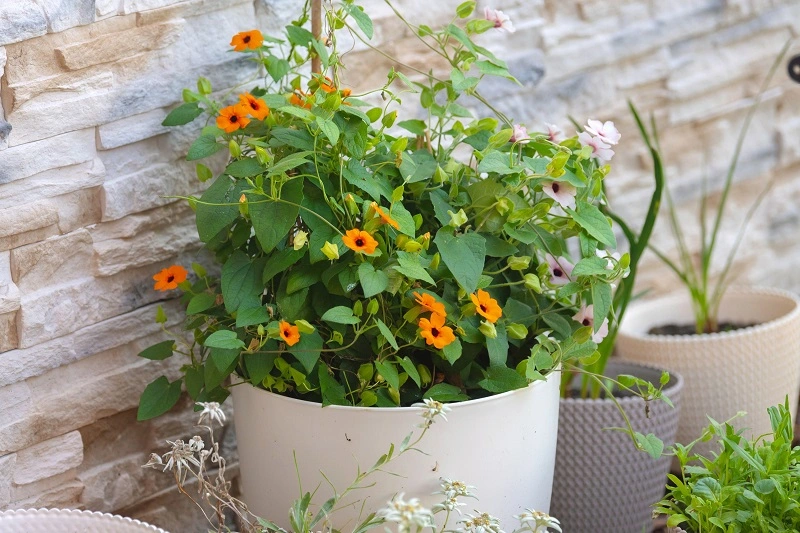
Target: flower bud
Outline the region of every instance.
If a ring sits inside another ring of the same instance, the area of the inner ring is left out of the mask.
[[[295,320],[294,324],[298,329],[299,332],[305,334],[310,334],[315,331],[315,327],[306,320]]]
[[[241,156],[241,150],[239,145],[235,140],[231,139],[229,142],[229,152],[232,158],[237,158]]]
[[[379,309],[379,304],[377,300],[373,298],[374,299],[371,299],[367,305],[367,313],[371,315],[373,315],[377,313]]]
[[[439,266],[441,258],[440,254],[437,252],[433,257],[429,266],[430,270],[436,270]]]
[[[411,253],[419,252],[423,247],[420,243],[414,240],[408,240],[403,247],[404,251]]]
[[[423,221],[422,215],[418,213],[415,213],[412,218],[414,222],[415,226],[415,230],[419,230],[422,225]]]
[[[513,202],[509,199],[505,197],[501,197],[503,198],[498,199],[495,205],[495,209],[500,215],[504,215],[508,213],[513,210],[514,206]]]
[[[257,161],[262,165],[268,165],[272,158],[270,154],[261,146],[255,146],[256,157]]]
[[[520,271],[528,269],[530,265],[531,260],[531,256],[512,256],[507,258],[507,263],[510,269],[516,271]]]
[[[364,311],[363,304],[361,300],[358,300],[354,303],[353,308],[353,313],[356,317],[360,317],[362,316]]]
[[[450,217],[450,225],[457,228],[461,226],[467,222],[468,218],[466,214],[462,208],[456,213],[452,213],[454,212],[447,210]]]
[[[352,215],[359,215],[359,209],[357,204],[352,194],[349,193],[345,196],[344,201],[349,213]]]
[[[400,248],[404,248],[405,246],[409,241],[410,240],[408,236],[404,235],[400,234],[402,235],[398,235],[395,241],[397,246]]]
[[[537,293],[541,293],[541,284],[539,278],[534,273],[529,273],[524,275],[524,283],[525,287]]]
[[[212,171],[206,166],[200,163],[196,164],[196,174],[200,182],[204,182],[207,181],[213,177]]]
[[[264,336],[265,332],[265,329],[263,325],[259,324],[257,327],[257,334],[260,336]]]
[[[361,381],[368,382],[373,378],[374,374],[374,367],[372,363],[367,363],[360,365],[357,372],[358,376]]]
[[[308,233],[299,229],[294,235],[293,246],[294,250],[297,251],[299,250],[308,243]]]
[[[210,81],[204,77],[200,77],[197,82],[197,86],[199,94],[207,95],[212,92],[212,87]]]
[[[331,261],[338,259],[340,256],[338,246],[326,240],[324,244],[321,248],[322,253]]]
[[[416,368],[419,374],[422,387],[424,387],[431,383],[432,379],[431,372],[426,365],[419,363]]]
[[[506,329],[508,337],[513,339],[522,340],[526,338],[528,333],[527,328],[523,324],[517,323],[511,323],[506,326]]]
[[[497,331],[495,326],[493,323],[486,321],[482,321],[478,329],[482,333],[483,333],[486,338],[493,339],[497,338]]]
[[[238,207],[240,212],[242,216],[247,216],[249,211],[247,202],[247,198],[245,194],[243,193],[242,193],[239,199],[239,205]]]

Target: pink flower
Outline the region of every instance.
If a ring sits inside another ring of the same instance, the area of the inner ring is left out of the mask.
[[[499,10],[495,10],[487,7],[484,10],[485,19],[493,22],[496,29],[507,31],[514,34],[515,30],[509,17]]]
[[[568,260],[563,257],[556,258],[549,254],[546,254],[546,258],[551,274],[550,283],[554,285],[565,285],[570,281],[569,277],[571,274],[574,267]]]
[[[530,137],[528,134],[527,130],[523,125],[515,124],[513,127],[513,132],[509,142],[517,142],[521,144],[525,144],[530,141]]]
[[[586,327],[592,327],[593,329],[592,340],[598,345],[608,334],[608,319],[606,318],[598,329],[594,331],[593,305],[586,306],[585,303],[578,312],[573,317],[574,320]]]
[[[598,120],[588,119],[588,124],[585,128],[585,131],[594,136],[599,137],[601,141],[609,145],[616,145],[620,139],[621,135],[614,125],[613,121],[607,121],[604,123]]]
[[[575,198],[577,191],[576,187],[567,182],[554,182],[545,182],[542,189],[545,194],[556,201],[559,205],[573,209],[576,207]]]
[[[600,137],[594,136],[585,131],[578,134],[578,139],[582,146],[592,146],[592,156],[598,159],[601,164],[603,164],[611,160],[614,155],[614,152]]]
[[[565,138],[563,132],[557,125],[553,124],[545,123],[547,129],[548,135],[549,140],[554,143],[561,143]]]

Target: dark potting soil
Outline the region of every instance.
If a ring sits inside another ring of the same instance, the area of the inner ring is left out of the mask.
[[[659,326],[651,328],[648,333],[652,335],[668,335],[672,336],[679,335],[697,335],[695,326],[691,324],[675,325],[677,324],[666,324],[668,325]],[[745,324],[729,322],[724,322],[719,324],[719,332],[727,332],[747,328],[756,325],[755,323],[745,323]]]

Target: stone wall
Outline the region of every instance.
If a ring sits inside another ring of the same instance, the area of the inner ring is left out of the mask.
[[[176,495],[168,477],[140,467],[152,450],[163,450],[163,440],[190,436],[193,416],[185,405],[153,423],[136,424],[135,408],[143,386],[160,374],[176,376],[176,361],[156,365],[135,356],[161,335],[153,320],[157,304],[163,304],[174,324],[180,320],[177,304],[152,290],[151,274],[176,261],[187,265],[199,253],[190,209],[162,196],[195,193],[194,167],[181,161],[195,130],[190,126],[167,133],[160,123],[183,89],[205,75],[219,91],[247,78],[247,64],[227,50],[231,34],[257,26],[267,33],[287,23],[300,0],[7,0],[0,3],[0,437],[0,508],[62,506],[126,513],[176,531],[194,531],[180,517],[199,523],[189,503]],[[517,29],[513,35],[490,31],[483,41],[506,59],[522,84],[487,82],[484,92],[505,112],[536,130],[547,120],[570,130],[566,115],[615,120],[623,134],[608,184],[617,210],[634,221],[641,220],[652,183],[646,154],[625,107],[628,97],[659,120],[665,158],[682,218],[696,235],[694,208],[704,175],[718,191],[743,116],[780,45],[800,30],[800,3],[792,0],[507,0],[493,4],[510,15]],[[732,196],[732,211],[745,209],[765,181],[775,177],[775,187],[753,222],[736,265],[742,281],[800,290],[798,225],[800,221],[800,163],[800,88],[780,72],[755,118]],[[363,2],[376,21],[376,41],[406,64],[427,69],[432,61],[379,0]],[[379,84],[393,62],[357,45],[346,59],[348,80],[361,90]],[[398,0],[413,22],[432,24],[447,19],[457,1]],[[675,279],[651,257],[641,283],[661,291],[675,288]],[[655,240],[669,253],[672,247],[666,223],[660,223]],[[732,244],[732,231],[723,235],[722,247]]]

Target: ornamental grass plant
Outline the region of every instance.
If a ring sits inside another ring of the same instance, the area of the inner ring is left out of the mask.
[[[201,196],[184,198],[195,209],[198,237],[221,265],[219,277],[192,263],[193,276],[179,264],[155,275],[157,290],[180,289],[187,316],[182,332],[141,352],[142,357],[159,360],[178,354],[185,358],[182,377],[172,382],[162,375],[142,395],[138,419],[157,417],[172,408],[184,387],[195,402],[223,402],[228,395],[232,373],[235,387],[244,382],[284,395],[327,404],[366,406],[408,406],[426,399],[457,402],[522,388],[560,368],[596,361],[612,304],[612,286],[626,274],[630,256],[615,254],[616,241],[610,220],[598,207],[606,201],[603,186],[619,135],[612,123],[590,120],[579,135],[565,139],[554,126],[531,132],[495,108],[479,91],[483,78],[497,77],[516,82],[504,62],[473,39],[488,32],[496,40],[514,28],[504,13],[490,9],[475,17],[476,1],[461,3],[451,22],[438,29],[410,23],[387,1],[402,22],[448,70],[425,72],[396,60],[383,86],[361,94],[342,86],[345,61],[337,42],[342,31],[372,48],[373,23],[366,12],[350,0],[325,11],[323,29],[316,35],[307,29],[310,4],[280,37],[268,37],[253,29],[234,36],[230,46],[252,62],[258,74],[245,84],[220,95],[201,77],[196,91],[184,90],[184,103],[169,113],[163,124],[175,127],[203,119],[202,130],[186,157],[195,162],[227,149],[231,159],[219,176],[198,162],[198,179],[212,182]],[[398,117],[400,100],[413,95],[419,99],[422,117]],[[161,309],[157,321],[167,322]]]

